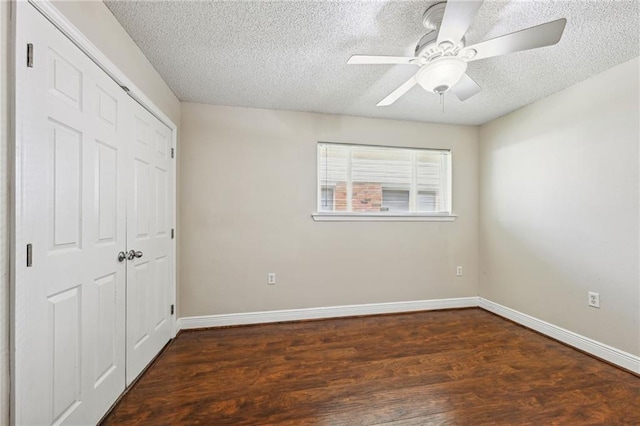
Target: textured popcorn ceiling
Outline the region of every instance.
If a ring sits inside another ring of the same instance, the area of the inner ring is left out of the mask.
[[[391,107],[375,107],[376,103],[408,79],[419,68],[405,65],[346,65],[351,54],[412,55],[416,43],[426,31],[421,24],[422,13],[434,1],[205,1],[106,1],[107,5],[179,98],[184,101],[222,105],[328,113],[446,123],[481,124],[503,115],[640,55],[640,6],[638,0],[544,1],[498,1],[486,0],[467,34],[467,45],[563,17],[568,20],[564,35],[558,45],[470,63],[467,72],[484,90],[464,103],[451,94],[445,95],[444,114],[438,97],[416,86]]]

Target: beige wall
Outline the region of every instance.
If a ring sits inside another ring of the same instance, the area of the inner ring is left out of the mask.
[[[8,424],[9,417],[9,233],[9,184],[8,143],[10,118],[8,89],[9,85],[9,60],[10,22],[9,3],[0,0],[0,124],[0,257],[0,424]]]
[[[637,58],[481,127],[480,134],[481,145],[480,248],[481,261],[480,296],[636,355],[640,355],[639,186],[639,62]],[[587,291],[600,292],[601,309],[587,307]]]
[[[181,196],[181,265],[180,284],[181,316],[201,315],[471,296],[477,295],[477,127],[442,125],[305,113],[226,107],[183,103],[179,185]],[[451,148],[453,161],[453,206],[458,218],[455,222],[385,223],[376,222],[340,223],[314,222],[310,216],[316,207],[316,141]],[[267,272],[277,273],[277,284],[271,287],[266,284]],[[455,265],[464,265],[465,275],[459,278],[455,276]]]

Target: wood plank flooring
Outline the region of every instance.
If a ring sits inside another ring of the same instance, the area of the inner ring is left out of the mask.
[[[104,420],[103,425],[270,425],[479,425],[483,424],[526,425],[640,425],[640,378],[595,359],[480,309],[467,309],[225,328],[182,332]]]

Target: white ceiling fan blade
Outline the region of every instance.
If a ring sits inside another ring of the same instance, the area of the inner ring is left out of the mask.
[[[449,90],[453,93],[458,97],[460,101],[464,101],[477,94],[481,91],[480,86],[472,79],[466,74],[463,75],[457,84],[456,84]]]
[[[377,106],[388,106],[392,104],[403,95],[407,92],[414,86],[417,84],[417,83],[414,77],[411,78],[391,93],[377,104]]]
[[[348,60],[347,64],[413,64],[409,61],[416,59],[413,57],[389,56],[382,56],[360,55],[353,55]]]
[[[520,51],[538,48],[553,45],[559,42],[563,33],[566,23],[566,19],[562,18],[557,20],[505,35],[470,46],[464,50],[473,49],[478,53],[468,61],[474,61]]]
[[[437,39],[438,45],[445,41],[449,41],[455,45],[459,42],[467,31],[478,11],[483,4],[483,0],[448,0],[446,6],[442,22],[439,31]]]

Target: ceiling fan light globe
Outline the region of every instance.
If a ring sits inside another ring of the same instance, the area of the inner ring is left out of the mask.
[[[467,63],[463,60],[457,57],[443,57],[437,59],[421,68],[415,76],[416,82],[427,91],[440,94],[454,86],[460,79],[466,71],[467,67]]]

